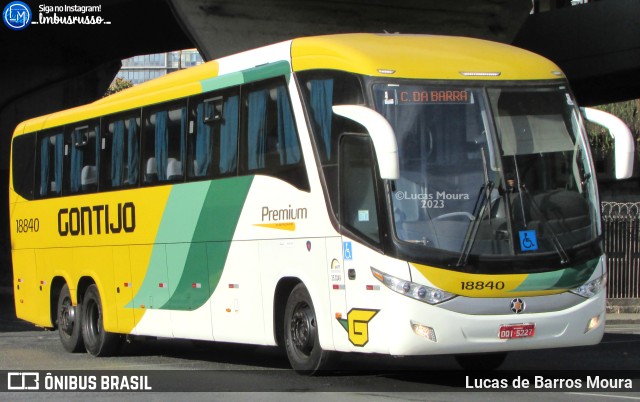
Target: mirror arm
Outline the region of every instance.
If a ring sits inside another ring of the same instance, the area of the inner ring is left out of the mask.
[[[372,140],[376,154],[381,178],[384,179],[395,180],[399,178],[399,169],[398,148],[394,130],[385,118],[377,112],[367,107],[359,105],[336,105],[332,108],[334,113],[354,121],[364,126]]]
[[[616,179],[625,179],[630,178],[633,172],[634,152],[634,140],[631,132],[625,123],[617,117],[609,113],[597,109],[589,108],[580,108],[585,119],[608,129],[610,134],[614,140],[615,166],[615,173]]]

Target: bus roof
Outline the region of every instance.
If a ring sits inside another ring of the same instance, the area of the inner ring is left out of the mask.
[[[557,79],[564,76],[558,66],[543,57],[517,47],[489,41],[464,37],[422,35],[375,34],[343,34],[294,39],[292,46],[292,66],[294,71],[322,68],[343,70],[370,76],[383,76],[407,78],[459,79],[531,80]]]
[[[85,105],[25,121],[16,128],[14,135],[31,132],[143,106],[162,102],[204,92],[209,89],[203,83],[225,72],[240,72],[278,59],[290,63],[291,70],[328,69],[346,71],[371,76],[382,76],[398,78],[425,78],[445,80],[481,79],[486,80],[546,80],[564,77],[557,66],[549,60],[528,51],[507,45],[483,40],[461,37],[422,35],[379,34],[340,34],[301,38],[227,57],[163,76]]]

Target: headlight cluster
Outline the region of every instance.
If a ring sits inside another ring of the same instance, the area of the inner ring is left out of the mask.
[[[380,271],[372,267],[372,275],[390,289],[398,293],[429,304],[437,304],[458,296],[443,290],[415,283],[410,281],[406,281]]]
[[[586,298],[590,298],[596,295],[606,288],[607,276],[605,274],[600,277],[593,280],[577,288],[571,290],[572,293],[579,295]]]

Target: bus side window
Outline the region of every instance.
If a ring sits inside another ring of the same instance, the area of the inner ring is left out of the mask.
[[[67,127],[65,137],[66,150],[65,154],[67,161],[65,172],[68,172],[68,181],[65,176],[65,193],[69,193],[73,194],[91,192],[97,191],[98,176],[97,171],[97,163],[99,126],[96,120],[72,127]]]
[[[242,147],[243,151],[243,170],[249,173],[261,173],[280,178],[301,189],[308,190],[309,186],[303,161],[297,130],[287,89],[283,83],[278,82],[267,85],[254,85],[244,97],[245,119],[243,123],[244,131]]]
[[[346,131],[344,125],[351,121],[346,121],[332,112],[332,105],[347,105],[352,104],[357,105],[364,104],[363,89],[356,75],[344,72],[332,71],[312,70],[298,74],[302,83],[301,88],[305,98],[312,128],[312,132],[321,161],[323,165],[334,163],[337,159],[339,135]]]
[[[180,105],[175,105],[165,106],[160,109],[155,109],[145,113],[143,139],[143,158],[142,163],[144,184],[152,184],[160,182],[183,181],[184,142],[187,116],[187,107]]]
[[[37,158],[38,164],[36,172],[37,182],[37,195],[41,198],[58,195],[62,193],[63,172],[64,152],[64,135],[61,128],[42,133],[38,137],[38,156]]]
[[[18,136],[13,139],[12,148],[12,167],[13,189],[24,198],[30,200],[34,198],[34,176],[36,143],[37,133],[31,133],[24,135]]]
[[[101,189],[114,189],[135,186],[138,184],[139,172],[139,141],[140,123],[139,114],[131,114],[123,115],[104,121],[100,143],[98,145],[101,151],[100,155],[100,179]]]
[[[332,105],[364,104],[363,90],[359,80],[355,74],[336,71],[309,70],[298,74],[301,83],[300,87],[305,99],[305,104],[308,114],[313,137],[321,163],[332,210],[337,217],[338,211],[338,152],[340,135],[346,132],[351,132],[355,133],[366,132],[363,127],[353,121],[334,114],[332,110]]]
[[[373,153],[370,138],[366,136],[356,135],[344,135],[341,140],[340,149],[340,196],[341,200],[340,217],[342,224],[360,234],[376,244],[380,243],[377,207]]]
[[[239,98],[237,94],[223,95],[209,95],[200,100],[195,101],[190,113],[187,140],[187,169],[189,179],[196,180],[208,178],[227,176],[236,174],[237,168]]]

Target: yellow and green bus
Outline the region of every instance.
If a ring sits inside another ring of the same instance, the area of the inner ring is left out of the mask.
[[[114,355],[122,338],[136,335],[283,346],[294,369],[311,374],[326,367],[338,351],[400,355],[455,354],[462,367],[499,366],[508,351],[596,344],[604,334],[606,270],[602,247],[598,196],[591,157],[578,107],[560,68],[542,57],[510,46],[471,38],[388,34],[343,34],[295,39],[216,60],[151,81],[83,106],[28,120],[18,125],[13,136],[10,182],[11,243],[17,316],[45,328],[57,328],[64,347],[70,352],[87,351],[94,356]]]

